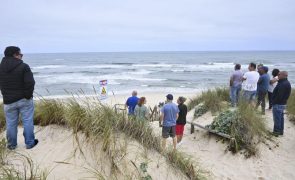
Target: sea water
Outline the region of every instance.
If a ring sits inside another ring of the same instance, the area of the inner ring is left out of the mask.
[[[295,82],[295,51],[256,51],[252,52],[116,52],[94,53],[60,53],[24,54],[23,60],[30,65],[36,82],[35,93],[44,96],[61,96],[82,91],[86,94],[95,94],[94,89],[99,90],[99,80],[108,80],[108,93],[121,94],[130,93],[133,89],[142,92],[191,93],[218,86],[228,86],[229,82],[229,78],[234,68],[234,63],[240,63],[242,66],[242,71],[246,73],[249,62],[262,63],[269,67],[270,73],[274,68],[289,71],[289,79],[294,86]]]

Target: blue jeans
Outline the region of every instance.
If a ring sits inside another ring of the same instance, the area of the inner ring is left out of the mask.
[[[34,112],[34,104],[33,99],[22,99],[18,101],[10,104],[4,104],[4,109],[6,120],[7,131],[6,134],[8,145],[8,147],[13,149],[16,148],[17,144],[17,136],[18,128],[17,130],[18,125],[19,115],[21,115],[24,129],[23,134],[25,141],[26,147],[29,148],[33,147],[35,144],[34,139],[35,141],[34,130],[33,120]]]
[[[237,86],[231,86],[230,91],[230,97],[232,106],[233,106],[237,105],[239,98],[241,89],[241,85]]]
[[[273,110],[272,109],[273,114],[274,126],[273,132],[277,133],[281,135],[283,135],[284,127],[284,110],[286,109],[286,105],[280,105],[274,104],[272,108]]]
[[[243,93],[243,97],[245,100],[250,102],[255,100],[256,94],[258,92],[254,91],[246,91],[246,89]]]

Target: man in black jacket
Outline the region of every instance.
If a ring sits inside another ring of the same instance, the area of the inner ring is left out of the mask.
[[[274,125],[273,134],[276,135],[274,136],[283,135],[284,129],[284,111],[286,108],[287,101],[290,95],[291,91],[291,86],[289,81],[287,80],[288,74],[286,71],[280,71],[278,75],[279,80],[277,85],[274,90],[273,93],[272,102],[273,100],[273,113]]]
[[[23,124],[24,130],[23,134],[25,139],[26,148],[29,149],[33,148],[38,142],[34,135],[34,128],[33,121],[34,111],[33,94],[35,82],[30,67],[25,63],[21,60],[22,56],[20,48],[14,46],[10,46],[5,49],[4,54],[6,56],[2,59],[0,67],[0,84],[1,92],[3,97],[4,109],[6,120],[6,125],[7,133],[6,133],[8,145],[6,146],[11,150],[16,148],[17,144],[17,130],[19,115],[21,115]]]

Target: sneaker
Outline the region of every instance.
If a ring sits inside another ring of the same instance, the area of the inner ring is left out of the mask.
[[[180,141],[181,142],[177,143],[176,147],[179,148],[182,144],[184,142]]]
[[[276,137],[277,137],[281,134],[277,132],[276,132],[272,132],[271,134]]]
[[[37,140],[39,139],[35,139],[34,141],[34,145],[30,147],[27,146],[26,149],[31,149],[37,145],[39,141]]]
[[[7,148],[10,150],[12,150],[16,149],[16,146],[9,146],[8,144]]]

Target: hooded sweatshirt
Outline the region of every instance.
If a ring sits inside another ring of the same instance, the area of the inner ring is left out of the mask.
[[[21,60],[13,57],[4,57],[1,62],[0,67],[0,86],[1,92],[3,96],[3,100],[4,104],[10,104],[24,98],[29,99],[33,97],[33,95],[34,87],[35,83],[33,75],[29,66]]]

